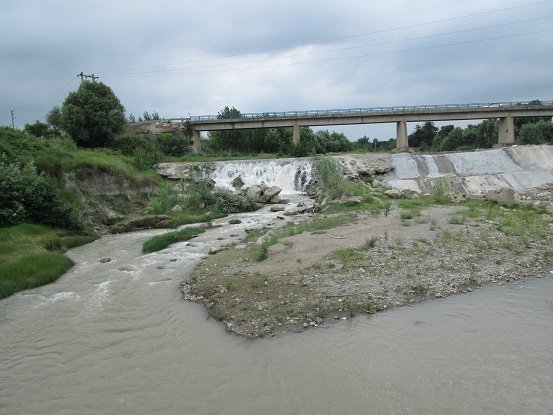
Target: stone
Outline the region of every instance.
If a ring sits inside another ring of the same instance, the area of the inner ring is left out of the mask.
[[[270,204],[283,204],[283,201],[278,194],[274,196],[267,202]]]
[[[243,222],[240,219],[234,218],[230,220],[229,219],[229,224],[239,224]],[[233,236],[232,234],[231,236]]]
[[[269,230],[269,231],[259,238],[257,239],[256,244],[261,245],[262,245],[267,242],[271,239],[276,237],[277,236],[275,232],[271,230]]]
[[[176,205],[170,210],[173,212],[182,212],[182,206],[178,205]]]
[[[389,189],[384,192],[384,194],[390,198],[395,199],[400,198],[402,194],[401,193],[399,190],[395,189]]]
[[[220,248],[212,247],[211,247],[209,251],[209,255],[213,255],[221,251],[221,249]]]
[[[281,204],[275,204],[271,206],[270,210],[271,212],[275,212],[284,211],[285,206]]]
[[[501,205],[509,207],[515,204],[515,198],[514,189],[504,187],[497,190],[490,190],[485,194],[485,198],[490,201],[495,202]]]
[[[109,258],[103,258],[98,262],[103,263],[107,263],[111,261],[113,259]]]
[[[233,187],[240,190],[244,185],[245,184],[241,177],[239,176],[237,176],[232,182]]]
[[[282,190],[279,186],[272,186],[268,188],[263,192],[263,196],[266,202],[268,202],[275,196],[279,194]]]
[[[341,201],[345,203],[355,204],[359,204],[362,203],[362,197],[360,196],[352,196],[348,197],[345,197],[341,198]]]
[[[257,185],[251,185],[246,191],[247,196],[251,198],[258,199],[260,199],[261,198],[263,193],[263,189],[261,186]]]

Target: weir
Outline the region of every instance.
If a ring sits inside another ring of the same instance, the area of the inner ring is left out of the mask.
[[[280,159],[241,161],[232,161],[218,162],[214,163],[213,170],[207,175],[216,182],[216,186],[232,190],[236,189],[235,181],[239,181],[243,183],[243,187],[249,187],[255,185],[279,186],[284,194],[297,194],[305,191],[307,187],[313,180],[313,165],[311,158],[302,158],[298,159]]]

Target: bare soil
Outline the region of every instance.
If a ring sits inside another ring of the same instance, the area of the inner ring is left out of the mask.
[[[465,205],[429,207],[410,215],[408,210],[394,206],[387,215],[358,211],[351,215],[348,223],[331,229],[307,232],[292,236],[280,232],[277,243],[268,248],[267,258],[260,261],[255,257],[261,247],[254,241],[232,246],[205,259],[183,286],[184,298],[205,304],[209,316],[222,322],[228,331],[251,338],[276,335],[288,332],[324,327],[333,321],[348,319],[362,313],[373,313],[455,294],[468,292],[490,283],[502,284],[550,272],[553,258],[552,219],[549,214],[506,209],[495,206],[490,210],[483,207],[470,211]]]

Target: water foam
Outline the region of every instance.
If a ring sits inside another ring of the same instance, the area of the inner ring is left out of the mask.
[[[304,192],[313,179],[313,173],[312,159],[308,158],[301,159],[278,159],[243,161],[235,161],[215,162],[215,169],[210,176],[215,182],[217,187],[221,187],[231,190],[235,190],[233,183],[235,179],[240,178],[246,188],[255,185],[279,186],[284,194],[295,194]]]

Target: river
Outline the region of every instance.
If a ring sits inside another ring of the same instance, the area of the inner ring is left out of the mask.
[[[228,226],[228,218],[218,221],[226,225],[206,232],[188,243],[178,243],[163,251],[141,256],[141,242],[162,230],[108,236],[67,253],[77,264],[55,283],[14,295],[0,302],[0,414],[394,414],[553,414],[553,274],[521,283],[487,287],[470,293],[381,313],[281,337],[251,341],[227,334],[219,323],[207,319],[203,306],[183,301],[179,285],[210,247],[239,240],[253,222],[270,223],[272,218],[262,213],[242,215],[243,223]]]

